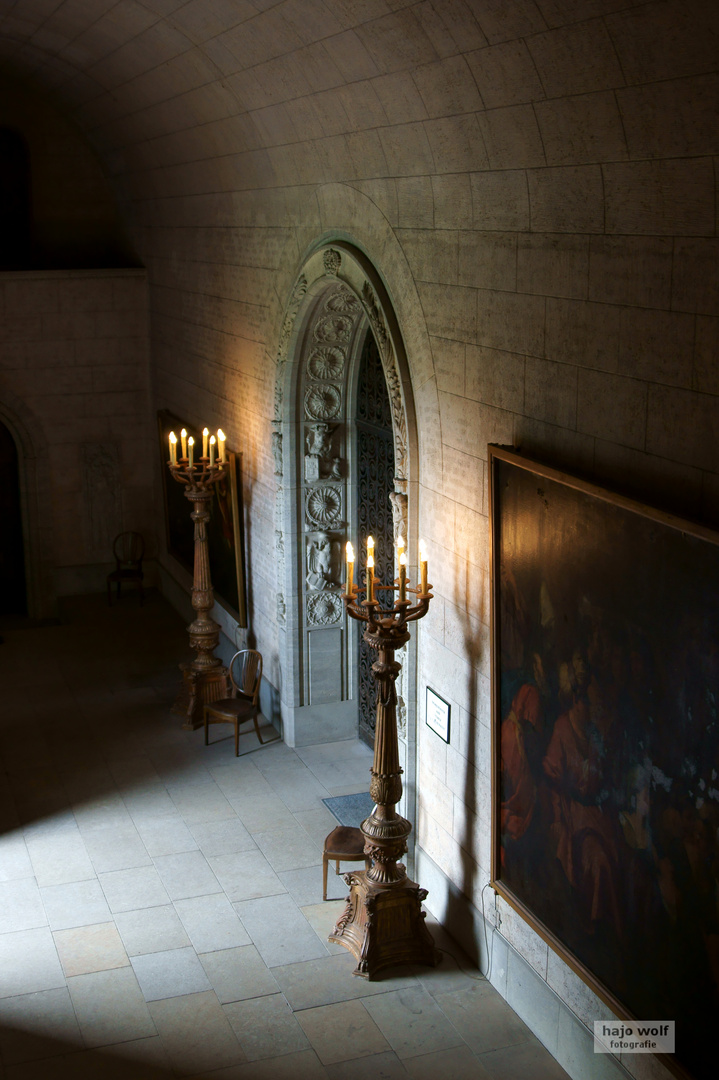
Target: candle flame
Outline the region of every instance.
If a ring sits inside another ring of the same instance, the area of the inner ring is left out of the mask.
[[[171,431],[169,437],[169,441],[174,444],[178,443],[177,442],[177,438],[174,432],[175,431]]]
[[[355,557],[352,543],[349,540],[346,545],[346,558],[347,562],[354,562]]]
[[[218,436],[218,440],[225,441],[226,437],[222,429],[218,429],[217,436]]]
[[[427,561],[427,551],[425,542],[422,538],[419,541],[419,553],[420,561]]]
[[[203,433],[203,437],[207,437],[209,435],[209,431],[207,427],[206,426],[203,430],[202,435]]]
[[[400,551],[403,551],[405,548],[405,541],[403,536],[399,534],[397,541],[397,546]]]
[[[183,426],[183,428],[181,431],[181,437],[183,438],[187,437],[187,432],[185,428]]]
[[[210,441],[210,445],[215,445],[216,443],[216,439],[214,435],[211,435],[209,441]]]
[[[194,446],[194,439],[191,435],[188,440],[188,445],[190,446]]]
[[[407,562],[407,558],[405,553],[403,551],[399,556],[399,562],[400,566],[406,566]]]
[[[367,567],[370,568],[374,568],[374,564],[375,565],[373,556],[370,553],[367,558]]]
[[[368,552],[372,552],[375,546],[375,542],[373,536],[369,535],[367,538],[367,548]]]

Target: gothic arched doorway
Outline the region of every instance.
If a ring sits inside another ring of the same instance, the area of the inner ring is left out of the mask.
[[[19,464],[17,448],[9,430],[0,421],[0,474],[2,478],[0,485],[0,521],[4,522],[0,534],[0,615],[27,615],[27,602],[19,475]]]

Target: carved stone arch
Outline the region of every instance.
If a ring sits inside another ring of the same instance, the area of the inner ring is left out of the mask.
[[[348,626],[341,599],[344,576],[344,546],[347,539],[356,540],[352,471],[355,372],[367,330],[371,330],[380,353],[391,408],[395,464],[395,490],[391,498],[395,528],[408,534],[408,507],[414,426],[411,388],[403,343],[387,290],[367,256],[345,239],[330,238],[317,243],[304,260],[286,306],[278,348],[273,437],[277,491],[275,539],[278,574],[277,609],[284,676],[283,711],[285,738],[292,746],[357,735],[357,718],[351,645],[356,641],[356,627]]]
[[[53,618],[56,614],[57,600],[53,583],[52,504],[48,447],[42,433],[41,424],[21,399],[4,389],[0,406],[0,420],[10,432],[16,444],[18,456],[28,615],[34,619]]]

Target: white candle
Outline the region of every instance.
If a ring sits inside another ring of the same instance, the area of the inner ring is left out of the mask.
[[[183,459],[187,458],[187,432],[184,426],[181,432],[181,437],[182,457]]]
[[[348,541],[346,545],[346,562],[347,566],[346,585],[345,593],[349,595],[352,595],[353,584],[354,554],[353,545]]]
[[[173,430],[169,435],[170,462],[173,467],[177,465],[176,449],[177,439]]]
[[[215,456],[215,450],[216,440],[214,435],[209,438],[209,463],[211,468],[214,464]]]
[[[403,550],[399,557],[399,601],[406,601],[406,588],[407,580],[406,559],[406,555]]]
[[[226,437],[222,429],[218,429],[217,435],[219,450],[219,462],[224,463],[226,459],[225,456],[225,445]]]
[[[209,431],[207,427],[205,427],[202,432],[203,440],[203,453],[202,455],[205,459],[208,455],[208,443]]]
[[[189,456],[189,467],[192,468],[193,466],[194,444],[194,439],[191,435],[188,440]]]
[[[420,539],[419,546],[420,574],[421,581],[420,588],[421,593],[427,593],[427,576],[428,572],[427,567],[427,557],[424,542]]]

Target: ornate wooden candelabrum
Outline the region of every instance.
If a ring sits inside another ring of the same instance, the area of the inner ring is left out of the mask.
[[[382,967],[402,963],[437,964],[438,954],[426,925],[421,905],[428,892],[409,879],[404,866],[397,861],[407,850],[407,840],[413,826],[394,809],[402,796],[402,787],[397,728],[395,681],[402,666],[395,659],[395,651],[409,640],[408,623],[421,619],[427,613],[432,595],[426,580],[426,562],[422,562],[422,583],[417,589],[407,589],[406,568],[400,559],[400,578],[396,586],[380,586],[374,577],[373,560],[368,559],[366,600],[359,601],[359,587],[352,584],[351,545],[348,545],[348,578],[343,600],[349,616],[366,624],[363,637],[379,654],[372,668],[377,684],[377,702],[374,756],[371,772],[370,794],[376,806],[360,827],[365,839],[364,851],[374,863],[369,870],[345,874],[344,879],[351,889],[346,906],[329,939],[347,948],[356,958],[357,966],[353,974],[370,978]],[[376,598],[376,592],[400,592],[391,610],[382,609]],[[416,604],[406,598],[407,591],[416,597]]]
[[[170,433],[170,458],[168,465],[174,479],[185,486],[184,494],[193,506],[191,517],[194,523],[194,573],[191,603],[197,617],[188,627],[191,648],[197,653],[191,663],[180,663],[183,680],[178,696],[172,708],[173,712],[184,717],[183,730],[193,730],[203,725],[203,705],[226,695],[228,686],[228,670],[213,653],[219,642],[220,626],[208,615],[214,604],[209,561],[206,525],[210,519],[210,506],[215,486],[226,473],[229,467],[224,448],[224,435],[219,431],[219,460],[215,461],[215,436],[208,440],[207,428],[203,434],[203,454],[196,462],[193,455],[194,440],[182,429],[182,455],[178,461],[175,434]]]

